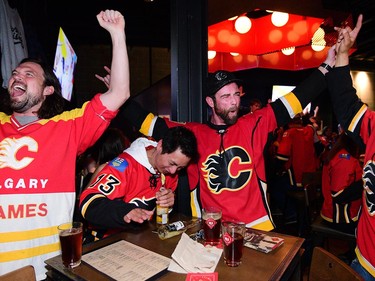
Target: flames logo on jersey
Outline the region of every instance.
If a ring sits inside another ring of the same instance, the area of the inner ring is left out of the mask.
[[[3,139],[0,143],[0,168],[4,168],[8,167],[12,169],[19,170],[24,168],[30,164],[34,159],[30,157],[24,157],[20,159],[16,157],[19,150],[26,147],[28,151],[33,152],[38,152],[38,146],[37,142],[33,139],[29,137],[23,137],[18,139],[12,138],[7,138]]]
[[[142,199],[138,198],[131,199],[129,203],[133,204],[139,208],[140,208],[148,210],[153,210],[156,206],[156,198],[147,198],[143,197]]]
[[[211,191],[218,194],[225,190],[233,191],[237,191],[245,187],[252,175],[252,162],[250,157],[246,151],[240,147],[229,147],[221,157],[218,151],[214,154],[208,156],[206,161],[203,164],[202,170],[205,174],[206,181]]]
[[[375,214],[375,193],[374,195],[375,189],[375,164],[373,161],[369,161],[365,166],[363,175],[365,194],[365,199],[367,210],[371,216]]]

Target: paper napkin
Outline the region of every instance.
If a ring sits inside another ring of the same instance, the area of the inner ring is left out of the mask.
[[[199,272],[206,273],[210,273],[214,272],[219,261],[223,250],[212,246],[205,246],[191,239],[187,234],[183,233],[179,242],[177,245],[175,250],[172,255],[172,260],[169,266],[168,270],[180,273]]]

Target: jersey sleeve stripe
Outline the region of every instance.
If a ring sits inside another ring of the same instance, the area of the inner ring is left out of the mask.
[[[96,199],[106,197],[102,194],[95,194],[95,195],[89,198],[84,204],[81,209],[81,213],[83,218],[85,218],[85,214],[88,207],[91,203],[93,201]]]
[[[151,136],[153,131],[154,125],[155,127],[155,123],[157,119],[157,118],[154,114],[150,113],[149,113],[144,120],[139,131],[143,134],[147,136]]]
[[[367,106],[364,104],[363,104],[359,111],[356,114],[352,120],[348,128],[348,130],[353,133],[360,120],[365,113],[367,109]]]
[[[302,112],[302,107],[297,97],[292,92],[288,94],[281,97],[280,98],[280,99],[286,108],[288,112],[290,117],[292,118],[298,113]]]

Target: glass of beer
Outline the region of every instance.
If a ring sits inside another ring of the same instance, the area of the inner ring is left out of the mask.
[[[244,223],[238,222],[226,222],[228,221],[222,223],[222,236],[224,252],[224,260],[227,265],[231,267],[235,267],[240,265],[241,263],[244,244],[244,238],[246,227]]]
[[[82,253],[83,225],[81,222],[68,222],[58,226],[58,231],[60,240],[61,248],[61,252],[63,265],[67,268],[74,268],[80,265]]]
[[[220,244],[221,224],[222,212],[220,208],[214,207],[207,207],[202,210],[203,227],[205,244],[213,245],[217,245]]]

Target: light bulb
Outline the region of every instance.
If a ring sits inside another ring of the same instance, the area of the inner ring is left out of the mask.
[[[235,22],[235,29],[238,33],[243,34],[247,33],[251,28],[252,24],[250,19],[246,16],[241,16],[237,18]]]
[[[314,51],[318,52],[323,50],[324,49],[326,45],[326,41],[324,40],[325,39],[321,40],[317,42],[313,42],[311,43],[311,47]]]
[[[281,51],[284,55],[288,56],[294,53],[295,49],[295,47],[287,47],[289,48],[285,48],[281,49]]]
[[[216,57],[216,51],[211,50],[209,51],[208,52],[208,59],[212,59]]]
[[[271,18],[271,20],[274,26],[278,27],[282,27],[283,26],[288,22],[289,18],[289,14],[287,13],[277,12],[273,12]]]
[[[323,40],[325,36],[325,32],[323,28],[319,27],[315,32],[312,38],[312,42],[315,42],[313,43]]]

